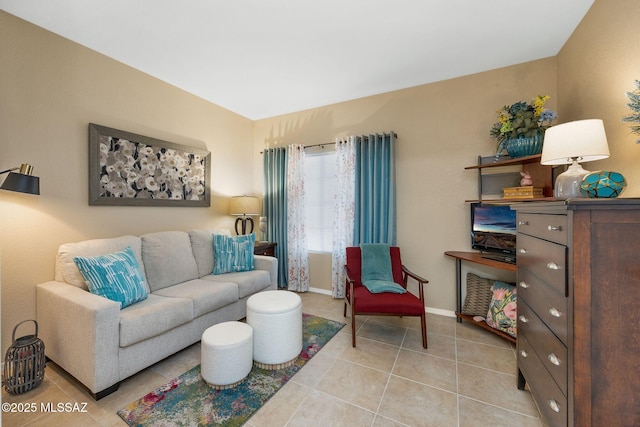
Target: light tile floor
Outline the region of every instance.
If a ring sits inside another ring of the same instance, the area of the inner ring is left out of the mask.
[[[302,293],[304,312],[347,323],[345,327],[273,397],[247,422],[247,427],[308,426],[449,426],[460,427],[483,426],[545,426],[528,391],[517,390],[515,347],[497,336],[466,323],[458,324],[455,319],[429,314],[427,320],[429,347],[426,351],[421,345],[419,318],[357,317],[357,348],[351,346],[350,317],[343,318],[343,302],[322,294]],[[200,347],[197,343],[124,381],[118,391],[97,402],[65,372],[52,363],[47,364],[45,380],[38,388],[21,395],[14,396],[2,391],[2,402],[40,405],[44,402],[86,403],[86,413],[44,413],[40,412],[2,413],[2,424],[7,427],[22,426],[125,426],[116,411],[200,363]]]

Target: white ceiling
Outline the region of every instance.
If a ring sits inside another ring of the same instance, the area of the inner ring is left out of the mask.
[[[0,0],[1,9],[237,113],[254,120],[433,82],[556,55],[589,9],[593,0],[293,0]]]

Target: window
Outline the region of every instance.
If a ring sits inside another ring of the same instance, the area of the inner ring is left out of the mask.
[[[325,152],[315,154],[306,153],[305,160],[305,212],[306,222],[305,226],[309,251],[326,252],[332,252],[333,236],[333,217],[335,186],[336,155],[335,151]]]

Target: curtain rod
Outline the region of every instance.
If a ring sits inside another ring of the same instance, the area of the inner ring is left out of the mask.
[[[337,143],[335,142],[330,142],[328,143],[323,143],[303,146],[304,149],[321,146],[330,145],[334,145]],[[393,136],[397,139],[398,137],[397,133],[393,132]],[[366,136],[362,136],[363,139],[368,140],[368,136],[364,135]],[[383,133],[383,136],[392,135],[389,133]],[[259,154],[263,154],[262,150]]]

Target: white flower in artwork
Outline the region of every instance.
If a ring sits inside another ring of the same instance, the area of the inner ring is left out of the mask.
[[[127,140],[121,139],[119,141],[120,145],[119,154],[126,156],[133,156],[133,155],[135,151],[135,143],[133,143]]]
[[[118,161],[113,165],[115,173],[122,174],[123,171],[125,171],[126,167],[125,163],[122,161]]]
[[[154,198],[157,199],[168,199],[169,197],[167,193],[163,191],[155,193],[154,194]]]
[[[154,155],[153,147],[144,145],[141,144],[141,146],[139,149],[139,154],[142,156],[150,156]]]
[[[124,183],[121,181],[113,181],[109,184],[107,189],[111,192],[113,196],[120,197],[121,197],[124,192],[126,191],[126,187]]]
[[[99,147],[100,153],[101,153],[105,154],[109,152],[109,146],[110,144],[105,143],[101,142],[99,145]]]
[[[149,177],[145,179],[145,184],[146,188],[150,191],[155,191],[159,189],[159,186],[155,180],[151,175],[150,177]]]

